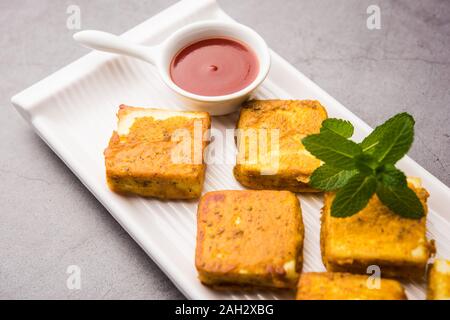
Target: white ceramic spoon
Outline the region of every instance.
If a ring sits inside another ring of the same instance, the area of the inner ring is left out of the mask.
[[[78,32],[73,36],[76,41],[90,48],[101,51],[130,56],[151,63],[157,68],[164,83],[176,93],[182,100],[184,105],[187,109],[208,112],[212,115],[224,115],[236,111],[244,101],[248,99],[250,95],[265,79],[270,69],[270,52],[264,40],[253,30],[243,25],[233,22],[227,22],[212,20],[190,24],[180,29],[160,44],[155,46],[146,46],[135,44],[117,36],[104,32],[91,30]],[[200,40],[219,37],[229,37],[243,42],[250,46],[257,56],[259,63],[259,73],[253,82],[245,88],[237,92],[220,96],[203,96],[191,93],[177,86],[172,80],[170,74],[170,65],[172,60],[179,51],[187,46]]]

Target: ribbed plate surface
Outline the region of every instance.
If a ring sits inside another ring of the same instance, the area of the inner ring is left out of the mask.
[[[116,112],[120,104],[176,109],[182,107],[159,79],[154,67],[136,60],[103,54],[91,53],[17,95],[12,100],[19,112],[27,119],[37,132],[140,245],[189,299],[276,299],[293,298],[292,293],[281,294],[269,292],[247,293],[212,291],[199,283],[194,265],[195,235],[196,231],[196,202],[166,202],[136,198],[121,197],[110,192],[105,183],[103,156],[103,151],[116,124]],[[355,138],[359,139],[370,131],[369,127],[339,103],[273,52],[273,63],[270,75],[256,95],[260,99],[274,98],[317,99],[327,108],[330,116],[346,118],[356,126]],[[204,19],[230,19],[212,0],[187,0],[179,3],[124,34],[126,38],[139,43],[156,44],[178,28],[188,23]],[[436,239],[439,255],[450,258],[450,190],[411,159],[406,158],[401,161],[401,167],[408,175],[421,177],[424,185],[431,194],[429,202],[428,237]],[[320,271],[325,270],[321,261],[319,243],[321,195],[300,195],[306,232],[304,255],[304,271]],[[204,191],[241,188],[232,175],[236,149],[232,140],[222,149],[228,160],[225,165],[209,165]],[[213,128],[223,131],[227,128],[234,128],[237,115],[213,118]],[[410,299],[423,299],[425,286],[419,283],[407,284],[407,292]]]

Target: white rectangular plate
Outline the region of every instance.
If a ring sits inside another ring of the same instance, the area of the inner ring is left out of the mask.
[[[111,192],[106,185],[103,152],[116,125],[116,113],[120,104],[178,109],[182,107],[159,79],[155,69],[151,65],[132,59],[93,52],[66,67],[13,97],[12,102],[19,112],[34,128],[39,135],[66,164],[186,296],[191,299],[278,299],[293,298],[293,293],[266,292],[216,292],[200,284],[194,264],[197,202],[166,202],[150,199],[122,197]],[[257,98],[317,99],[327,108],[329,116],[349,119],[356,127],[355,138],[359,139],[370,132],[371,128],[275,53],[272,52],[273,63],[270,75],[256,94]],[[180,27],[189,23],[206,19],[232,20],[211,0],[187,0],[180,2],[124,34],[124,38],[143,44],[156,44]],[[399,166],[409,175],[420,177],[431,195],[429,200],[428,237],[436,239],[439,255],[450,258],[450,189],[412,160],[404,157]],[[306,231],[304,254],[304,271],[325,271],[321,261],[319,240],[322,199],[320,195],[300,195]],[[223,189],[242,189],[232,175],[233,163],[223,165],[209,165],[207,171],[204,192]],[[237,115],[213,118],[213,128],[223,131],[234,127]],[[410,299],[424,299],[425,287],[424,283],[406,283],[407,293]],[[224,150],[228,157],[234,158],[235,144],[228,144]]]

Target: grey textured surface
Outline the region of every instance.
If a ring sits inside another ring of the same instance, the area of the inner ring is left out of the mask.
[[[11,96],[84,54],[86,50],[74,44],[71,38],[72,31],[66,29],[67,5],[78,4],[82,11],[82,27],[121,33],[169,6],[174,1],[110,0],[74,0],[68,1],[36,0],[0,1],[0,26],[2,34],[0,40],[1,106],[0,131],[0,298],[115,299],[175,299],[184,298],[158,268],[19,116],[9,103]],[[409,111],[416,118],[416,139],[410,154],[415,160],[446,184],[450,186],[450,59],[450,0],[403,0],[393,1],[329,0],[279,1],[267,0],[218,1],[228,13],[239,21],[256,29],[267,41],[271,47],[373,127],[398,111]],[[82,290],[69,291],[66,286],[66,268],[73,264],[82,267]],[[382,29],[370,31],[366,27],[366,9],[371,3],[381,6]]]

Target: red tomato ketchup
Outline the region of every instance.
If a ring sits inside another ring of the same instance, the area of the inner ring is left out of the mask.
[[[259,71],[259,63],[256,55],[251,48],[244,44],[235,40],[228,38],[213,38],[200,41],[190,45],[180,51],[173,59],[170,68],[170,75],[175,84],[181,88],[191,93],[204,96],[220,96],[229,94],[240,91],[252,83],[255,79]]]

